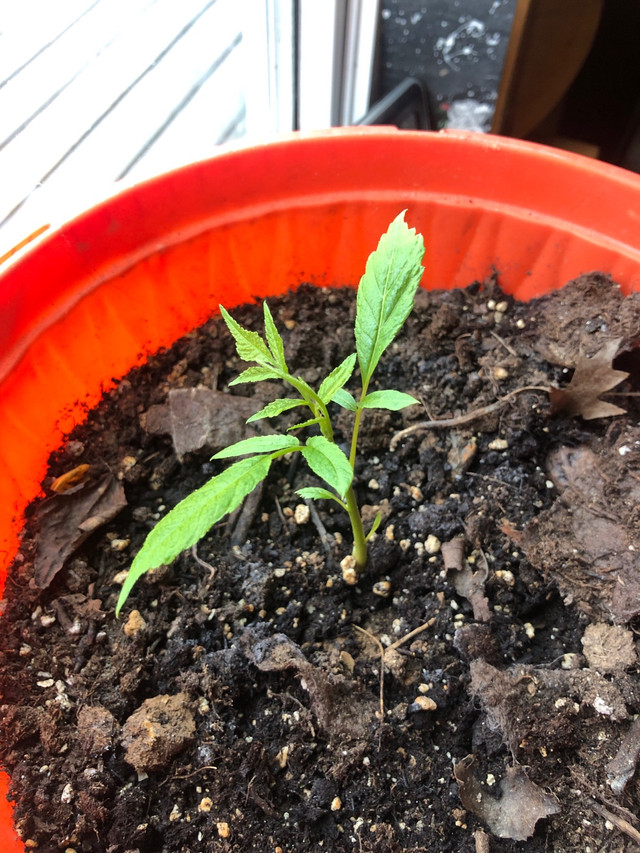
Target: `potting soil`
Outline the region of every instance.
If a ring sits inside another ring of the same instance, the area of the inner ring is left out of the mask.
[[[113,612],[124,574],[156,519],[228,463],[210,460],[214,452],[243,437],[296,423],[296,411],[250,426],[245,420],[268,401],[288,394],[277,381],[227,387],[243,368],[225,325],[217,317],[121,380],[52,457],[42,499],[31,506],[21,548],[6,586],[0,638],[0,759],[11,774],[17,830],[27,849],[91,853],[372,851],[493,851],[630,851],[640,849],[639,786],[634,767],[640,751],[640,692],[636,636],[640,611],[640,293],[624,299],[610,279],[594,273],[530,304],[516,303],[493,279],[459,290],[417,294],[415,310],[379,365],[373,385],[410,392],[422,402],[401,412],[366,411],[356,467],[356,488],[366,525],[382,514],[365,571],[354,586],[344,581],[340,564],[352,547],[348,518],[335,503],[302,501],[295,490],[318,483],[297,454],[276,461],[266,482],[190,551],[138,582],[118,621]],[[270,303],[292,370],[315,386],[354,349],[355,290],[305,288]],[[232,312],[242,324],[262,332],[262,307],[254,304]],[[336,440],[347,448],[353,415],[336,407]]]

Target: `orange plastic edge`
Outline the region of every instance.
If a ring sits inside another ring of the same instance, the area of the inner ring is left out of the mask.
[[[169,343],[208,317],[220,301],[229,307],[253,297],[280,293],[305,281],[328,286],[358,283],[366,258],[390,220],[406,207],[408,222],[424,234],[427,249],[424,287],[460,287],[498,268],[504,288],[524,299],[549,291],[581,273],[596,269],[612,274],[626,292],[640,289],[640,176],[574,155],[512,140],[460,132],[437,134],[366,128],[288,137],[272,144],[223,153],[129,189],[91,209],[6,264],[0,278],[0,581],[17,548],[23,508],[38,492],[49,452],[110,384],[149,353]],[[22,851],[10,822],[10,808],[0,795],[0,849]]]

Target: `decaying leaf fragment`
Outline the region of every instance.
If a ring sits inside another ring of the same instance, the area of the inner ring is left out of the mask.
[[[629,376],[627,372],[614,369],[611,363],[618,353],[622,339],[611,339],[596,353],[591,358],[580,356],[575,365],[574,373],[568,385],[561,389],[552,386],[549,391],[552,415],[560,413],[570,416],[580,415],[585,420],[609,417],[624,414],[625,410],[611,403],[599,399],[601,395],[615,387]]]
[[[474,759],[471,754],[454,765],[454,774],[459,786],[460,796],[463,806],[484,821],[495,836],[502,838],[508,838],[518,841],[524,841],[531,837],[539,820],[560,812],[560,807],[557,798],[541,789],[530,780],[521,766],[517,765],[506,768],[506,774],[500,785],[501,798],[490,796],[473,774],[472,767]]]
[[[555,581],[567,603],[574,602],[594,621],[626,623],[640,614],[640,529],[634,519],[640,499],[640,481],[638,477],[635,448],[640,447],[640,427],[627,426],[613,446],[601,443],[596,452],[589,445],[556,448],[549,456],[547,462],[548,476],[557,489],[557,498],[551,508],[542,512],[526,525],[518,542],[530,563]]]
[[[640,755],[640,718],[636,718],[623,740],[615,756],[607,765],[607,780],[611,788],[616,795],[621,795],[627,783],[635,773]]]
[[[122,484],[109,474],[97,480],[56,495],[41,504],[37,514],[40,532],[34,572],[36,582],[41,589],[47,588],[68,557],[99,527],[114,518],[127,503]]]
[[[370,693],[359,688],[356,682],[328,672],[307,660],[298,645],[283,634],[265,635],[258,629],[247,628],[239,638],[238,648],[260,670],[266,672],[278,672],[293,671],[300,679],[310,698],[312,710],[321,728],[333,739],[339,739],[343,743],[364,739],[374,722],[377,708],[376,701]]]
[[[488,570],[486,566],[474,572],[464,555],[464,539],[456,538],[442,545],[442,551],[444,566],[448,579],[452,582],[457,593],[468,600],[472,606],[474,619],[480,622],[487,622],[491,620],[491,612],[488,605],[488,600],[484,593],[484,584],[488,575]]]

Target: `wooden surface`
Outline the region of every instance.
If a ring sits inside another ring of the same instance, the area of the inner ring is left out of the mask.
[[[603,0],[518,0],[498,94],[498,99],[492,125],[492,131],[500,134],[524,138],[551,112],[567,91],[578,73],[591,47],[602,12]]]
[[[212,153],[216,145],[243,134],[245,113],[242,63],[242,14],[245,4],[234,0],[51,0],[21,0],[0,10],[0,254],[46,221],[65,219],[121,179],[136,179]]]

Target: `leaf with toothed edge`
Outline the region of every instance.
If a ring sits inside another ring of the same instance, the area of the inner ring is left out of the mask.
[[[245,329],[235,320],[231,316],[221,304],[219,310],[226,324],[236,343],[236,349],[239,357],[245,361],[254,361],[261,365],[275,365],[274,359],[265,343],[258,333]]]
[[[121,591],[116,608],[116,617],[137,580],[148,571],[169,563],[180,553],[199,541],[219,520],[239,506],[243,499],[267,476],[272,460],[269,455],[261,455],[238,461],[189,495],[166,514],[150,532],[132,564]]]
[[[281,435],[277,435],[254,436],[235,443],[220,451],[213,456],[212,460],[244,455],[263,453],[270,453],[288,449],[292,449],[300,445],[299,439],[294,436]]]
[[[246,423],[250,423],[261,419],[275,417],[286,411],[306,404],[304,400],[300,398],[281,398],[268,404],[262,409],[247,419]]]
[[[393,220],[385,234],[381,237],[377,248],[369,257],[364,274],[358,287],[355,332],[357,353],[364,385],[366,386],[381,356],[403,325],[413,306],[414,299],[423,271],[421,263],[424,253],[423,238],[404,222],[404,211]]]
[[[360,402],[360,407],[367,409],[383,409],[393,411],[398,411],[412,405],[418,404],[420,402],[409,394],[402,392],[391,390],[381,390],[368,393]]]
[[[318,391],[318,395],[325,405],[333,399],[335,394],[339,392],[352,375],[355,366],[356,354],[354,353],[346,358],[343,362],[330,373],[321,384]]]
[[[284,372],[288,372],[285,357],[283,341],[276,327],[271,313],[266,301],[264,301],[263,308],[266,338],[269,349],[273,356],[275,362]]]
[[[332,443],[322,436],[315,436],[308,439],[306,445],[300,449],[311,469],[334,489],[339,496],[344,497],[350,486],[353,478],[353,471],[347,457],[338,446]]]
[[[343,408],[353,412],[357,412],[357,404],[354,397],[347,391],[343,388],[340,388],[332,397],[332,401]]]
[[[228,383],[230,387],[235,385],[252,382],[283,378],[281,371],[276,368],[261,366],[253,366],[246,369],[233,380]]]
[[[343,502],[334,494],[328,490],[318,487],[305,487],[300,489],[296,490],[297,494],[306,499],[318,500],[323,499],[329,499],[337,502],[344,506]]]

